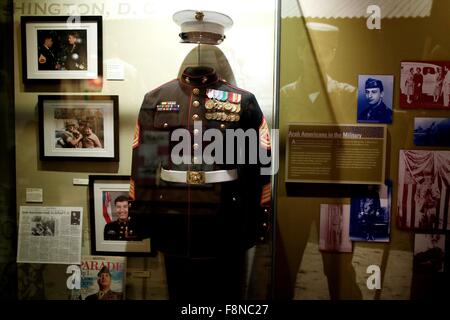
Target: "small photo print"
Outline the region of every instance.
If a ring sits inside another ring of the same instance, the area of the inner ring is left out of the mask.
[[[445,234],[415,234],[414,251],[414,272],[444,272],[445,250]]]
[[[414,145],[419,146],[439,146],[450,147],[450,118],[415,118],[414,127]]]
[[[390,75],[359,75],[358,82],[358,108],[357,121],[361,123],[384,123],[388,124],[392,123],[393,109],[393,94],[394,76]]]
[[[32,217],[31,222],[31,235],[36,236],[55,236],[55,219],[53,218],[45,217],[38,215]]]
[[[321,251],[336,252],[352,252],[352,243],[349,237],[349,227],[350,207],[349,205],[329,204],[321,204],[320,209],[320,239],[319,248]]]
[[[71,214],[71,225],[80,225],[81,214],[80,211],[72,211]]]
[[[103,148],[104,142],[104,120],[103,113],[101,108],[60,108],[54,110],[55,134],[55,148]]]
[[[350,225],[350,239],[353,241],[364,241],[385,242],[389,242],[390,228],[391,192],[391,182],[387,181],[385,185],[379,186],[371,186],[369,190],[364,195],[357,197],[351,198]]]

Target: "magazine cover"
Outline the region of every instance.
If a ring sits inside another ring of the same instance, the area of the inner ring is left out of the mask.
[[[121,300],[125,298],[125,286],[126,264],[126,257],[102,256],[83,256],[81,266],[81,294],[82,300]]]
[[[351,198],[350,227],[350,239],[353,241],[365,241],[388,242],[390,238],[390,222],[392,181],[388,180],[385,185],[379,186],[371,186],[365,195]]]

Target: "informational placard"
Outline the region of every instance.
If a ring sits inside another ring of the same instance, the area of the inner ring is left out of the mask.
[[[81,230],[82,224],[83,208],[79,207],[52,207],[30,206],[20,206],[19,230],[18,245],[17,262],[34,263],[80,264],[81,260]]]
[[[311,183],[367,184],[383,184],[385,175],[386,125],[345,125],[311,124],[294,123],[288,125],[286,148],[286,182]]]

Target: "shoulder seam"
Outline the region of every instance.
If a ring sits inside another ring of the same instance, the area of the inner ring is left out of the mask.
[[[164,83],[157,87],[149,91],[148,93],[152,93],[157,90],[166,85],[175,81],[179,81],[178,80],[176,77],[175,79],[173,79]]]
[[[248,94],[254,94],[252,93],[251,92],[244,89],[238,87],[227,82],[222,79],[219,80],[226,85],[238,90]]]

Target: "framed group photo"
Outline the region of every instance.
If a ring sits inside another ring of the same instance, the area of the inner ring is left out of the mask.
[[[98,255],[133,256],[153,255],[151,248],[151,242],[149,238],[141,239],[137,236],[137,222],[134,217],[129,214],[129,210],[128,200],[130,185],[130,176],[100,175],[89,175],[89,184],[90,214],[91,240],[91,250],[93,254]]]
[[[119,151],[118,134],[119,130],[118,111],[118,96],[92,95],[85,96],[81,95],[70,96],[64,95],[38,95],[40,151],[40,160],[92,160],[119,161]]]
[[[101,79],[103,73],[102,50],[102,16],[78,16],[74,17],[64,16],[22,16],[21,21],[22,53],[23,69],[23,82],[28,83],[48,81]]]

